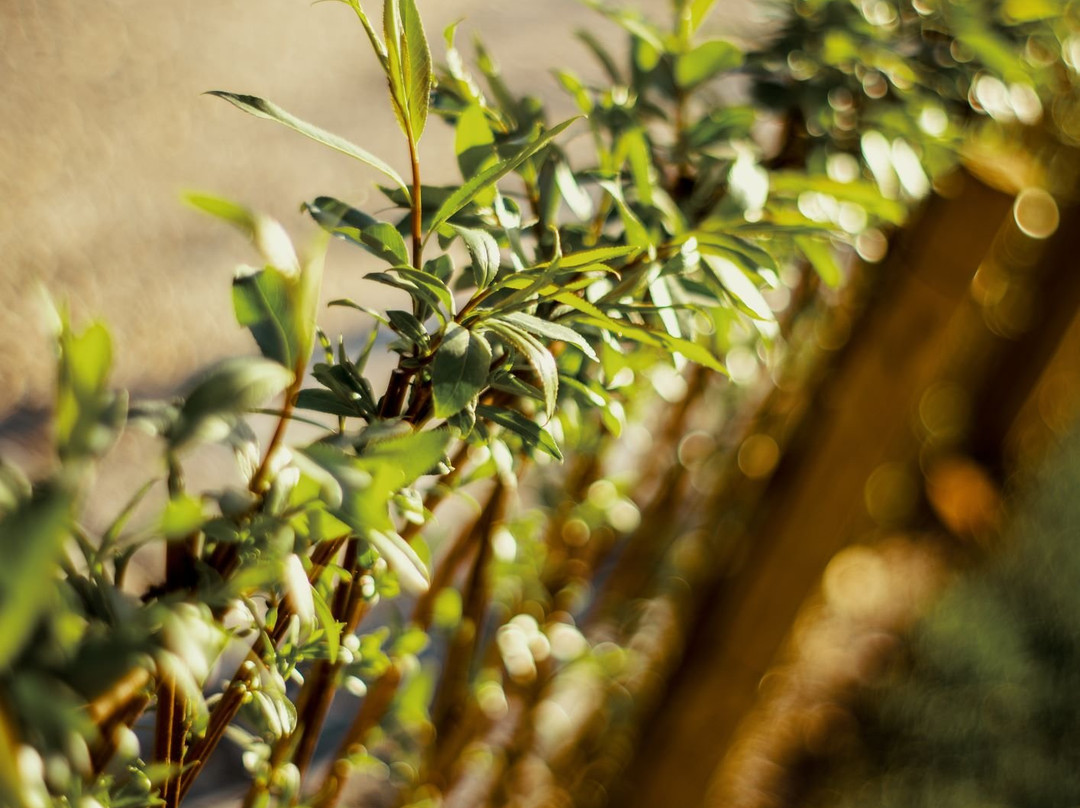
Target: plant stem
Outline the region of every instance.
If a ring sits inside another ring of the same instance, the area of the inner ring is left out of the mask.
[[[418,270],[422,270],[423,246],[422,217],[422,189],[418,145],[412,136],[408,137],[412,175],[412,214],[411,218],[412,232],[412,261],[414,268]]]
[[[270,441],[261,463],[249,482],[249,490],[256,494],[262,494],[267,486],[271,460],[284,438],[288,423],[291,419],[295,404],[295,399],[303,384],[306,359],[297,363],[297,367],[293,369],[294,379],[285,393],[281,413]]]
[[[463,619],[451,643],[431,709],[431,719],[435,729],[435,741],[430,747],[426,763],[426,780],[444,786],[450,764],[456,759],[468,732],[459,731],[466,728],[462,720],[469,705],[468,690],[469,680],[490,600],[490,588],[487,578],[487,571],[492,553],[492,537],[502,520],[506,489],[501,481],[497,481],[488,504],[481,516],[473,537],[476,548],[476,554],[464,586]]]
[[[206,732],[189,749],[185,761],[187,768],[180,782],[180,799],[186,794],[197,778],[206,762],[224,736],[226,729],[242,706],[246,688],[253,678],[266,646],[265,636],[260,634],[253,645],[245,660],[238,668],[222,696],[211,711]],[[320,544],[312,554],[312,567],[308,574],[309,581],[313,586],[329,562],[345,542],[343,537]],[[285,635],[292,612],[286,601],[281,605],[275,625],[268,636],[275,647]]]
[[[350,757],[360,750],[366,736],[382,719],[391,705],[403,676],[399,660],[393,659],[389,668],[371,687],[352,723],[345,733],[321,786],[310,802],[311,808],[333,808],[338,804],[350,774]],[[467,556],[477,537],[487,535],[485,525],[493,522],[500,511],[504,488],[500,481],[492,489],[482,512],[470,526],[461,532],[434,574],[430,588],[418,600],[410,623],[425,631],[430,626],[434,596],[449,583],[455,569]]]

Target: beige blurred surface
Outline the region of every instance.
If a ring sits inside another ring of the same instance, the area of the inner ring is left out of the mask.
[[[182,2],[20,0],[0,6],[0,418],[14,408],[38,409],[49,402],[53,351],[40,314],[39,287],[70,303],[78,320],[100,315],[116,336],[116,383],[144,392],[169,390],[211,359],[252,347],[232,318],[228,287],[235,264],[253,259],[243,241],[223,226],[182,206],[178,196],[183,189],[205,190],[242,201],[280,217],[301,243],[313,228],[297,211],[300,202],[328,193],[376,211],[383,203],[372,187],[378,176],[367,168],[269,122],[250,117],[203,92],[213,88],[260,95],[379,154],[404,172],[407,159],[361,28],[346,5],[331,3],[312,5],[301,0],[193,0]],[[548,72],[556,65],[591,69],[581,44],[566,33],[581,25],[614,35],[613,26],[572,0],[514,3],[491,0],[421,1],[436,58],[442,60],[441,29],[450,22],[464,18],[458,44],[467,45],[474,31],[482,33],[514,86],[539,93],[554,103],[556,114],[573,112]],[[326,296],[371,295],[355,282],[369,267],[362,256],[343,245],[330,256]],[[448,128],[434,119],[422,143],[429,182],[456,179]],[[337,318],[327,330],[360,329],[361,323]],[[654,10],[667,7],[663,0],[650,0]]]

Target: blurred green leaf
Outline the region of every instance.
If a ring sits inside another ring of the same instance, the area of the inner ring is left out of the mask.
[[[563,456],[557,444],[549,432],[517,411],[490,405],[478,405],[476,414],[504,428],[517,435],[531,448],[538,448],[558,460],[562,460]]]
[[[4,561],[0,568],[0,671],[8,671],[14,659],[37,626],[38,618],[55,596],[55,577],[66,539],[70,538],[73,525],[74,493],[61,485],[53,483],[41,486],[32,498],[24,500],[16,509],[0,520],[0,547]]]
[[[713,255],[704,255],[702,265],[708,270],[705,276],[718,282],[720,287],[731,296],[744,312],[759,320],[771,321],[775,319],[773,312],[757,287],[737,265],[724,257]]]
[[[732,43],[722,40],[711,40],[694,47],[691,51],[678,55],[675,65],[675,76],[677,84],[684,90],[690,90],[700,84],[713,78],[722,73],[734,70],[743,64],[743,52]]]
[[[60,354],[58,366],[57,394],[54,430],[59,453],[62,459],[93,456],[101,453],[111,446],[123,423],[127,407],[126,396],[108,391],[108,380],[112,362],[112,342],[108,331],[102,323],[94,323],[78,334],[72,330],[64,314],[58,339]]]
[[[829,241],[825,239],[819,239],[803,236],[796,236],[795,243],[824,283],[831,288],[836,288],[840,283],[843,277],[841,270]]]
[[[189,192],[184,195],[185,201],[193,207],[217,217],[233,225],[248,237],[259,252],[265,262],[287,275],[294,275],[300,272],[300,264],[290,238],[280,223],[270,217],[228,200],[211,195]]]
[[[293,372],[276,361],[254,357],[234,357],[222,361],[208,371],[187,397],[180,411],[180,417],[169,438],[173,446],[177,447],[198,436],[210,420],[237,416],[257,407],[289,386],[294,380]]]
[[[167,540],[174,540],[186,538],[201,528],[206,519],[202,503],[199,499],[188,494],[179,494],[170,498],[166,504],[161,516],[158,528]]]
[[[263,355],[298,373],[302,372],[309,358],[314,342],[315,320],[322,270],[321,256],[307,264],[299,277],[290,276],[271,266],[259,270],[239,272],[233,282],[233,302],[237,322],[251,331]]]

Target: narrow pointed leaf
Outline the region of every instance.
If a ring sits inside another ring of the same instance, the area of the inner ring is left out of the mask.
[[[4,562],[0,569],[0,670],[6,671],[38,625],[38,619],[55,595],[54,575],[66,541],[71,534],[73,518],[74,496],[62,488],[51,485],[40,489],[32,500],[26,501],[0,521],[0,536],[4,537],[3,548]]]
[[[484,326],[511,346],[526,359],[540,383],[547,420],[554,414],[558,392],[558,372],[556,362],[550,351],[531,334],[503,318],[486,321]]]
[[[775,316],[764,297],[747,275],[734,263],[720,256],[705,255],[702,262],[709,272],[747,314],[759,320],[772,321]]]
[[[638,252],[640,248],[633,246],[617,246],[590,249],[564,255],[558,261],[560,269],[578,268],[593,264],[600,264]]]
[[[273,267],[267,267],[261,270],[240,272],[233,281],[233,303],[237,322],[251,331],[263,355],[290,369],[297,367],[299,356],[299,346],[296,339],[296,318],[294,310],[297,295],[295,284],[282,273]]]
[[[500,318],[517,326],[534,335],[555,341],[560,341],[572,345],[582,351],[586,356],[595,361],[599,361],[598,357],[593,348],[582,335],[570,327],[525,313],[515,312],[501,315]]]
[[[533,421],[516,411],[500,407],[480,404],[477,408],[477,416],[488,420],[518,435],[530,447],[538,448],[558,460],[562,460],[563,456],[557,444],[549,432]]]
[[[430,97],[433,84],[432,58],[420,16],[414,0],[400,0],[403,31],[403,66],[408,109],[412,135],[415,143],[419,141],[424,131],[429,111]]]
[[[386,163],[369,152],[339,136],[299,119],[273,103],[257,97],[232,93],[224,91],[210,91],[208,94],[223,98],[249,114],[277,122],[312,139],[368,165],[388,177],[408,195],[409,189],[405,182],[397,172]]]
[[[334,618],[332,610],[317,588],[313,587],[310,590],[316,617],[319,625],[325,633],[328,659],[331,664],[336,663],[340,646],[341,634],[341,624]]]
[[[709,14],[717,0],[691,0],[690,11],[692,29],[697,30]]]

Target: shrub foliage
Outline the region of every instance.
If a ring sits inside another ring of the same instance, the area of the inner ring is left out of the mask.
[[[282,225],[253,209],[212,196],[191,194],[187,202],[234,227],[251,242],[255,264],[238,269],[232,287],[236,320],[251,332],[259,355],[221,361],[176,399],[132,402],[109,384],[112,345],[105,325],[76,326],[62,308],[54,313],[58,360],[53,473],[33,484],[11,464],[0,467],[0,788],[8,805],[178,806],[222,741],[239,744],[250,777],[244,804],[334,806],[354,771],[382,772],[405,802],[433,799],[468,776],[470,742],[510,749],[491,728],[576,676],[591,675],[604,692],[632,669],[635,650],[594,627],[635,592],[604,590],[609,561],[651,537],[634,533],[657,482],[649,463],[679,442],[689,404],[715,389],[728,410],[747,400],[746,388],[721,382],[728,353],[739,350],[741,380],[761,362],[775,368],[792,349],[785,337],[795,316],[837,293],[862,257],[877,258],[889,232],[969,146],[1036,124],[1068,144],[1075,133],[1076,20],[1057,0],[902,1],[796,0],[777,39],[751,50],[718,35],[712,0],[675,0],[666,26],[619,6],[590,3],[628,38],[625,59],[582,33],[605,79],[595,84],[564,70],[555,75],[581,114],[553,121],[539,100],[505,85],[492,52],[478,44],[471,68],[456,46],[453,26],[437,41],[425,31],[415,0],[384,0],[381,23],[357,0],[341,0],[369,40],[410,160],[405,177],[380,157],[257,96],[214,91],[243,112],[290,128],[379,174],[378,216],[326,195],[302,207],[321,235],[297,251]],[[368,279],[396,290],[402,307],[377,311],[351,299],[329,304],[354,309],[362,340],[331,339],[316,326],[324,250],[331,237],[353,244]],[[98,462],[127,428],[152,434],[161,471],[100,531],[86,528],[80,516]],[[453,129],[459,184],[425,185],[419,144],[434,115]],[[236,458],[233,483],[209,491],[185,479],[186,459],[209,444],[226,447]],[[311,766],[331,706],[354,711],[346,727],[326,731],[327,765]],[[160,580],[143,592],[125,583],[128,569],[150,558],[160,563]],[[654,444],[623,440],[661,412],[670,416]],[[432,513],[447,499],[474,504],[459,524]],[[375,355],[385,350],[394,358],[386,383]],[[539,494],[518,489],[528,474]]]

